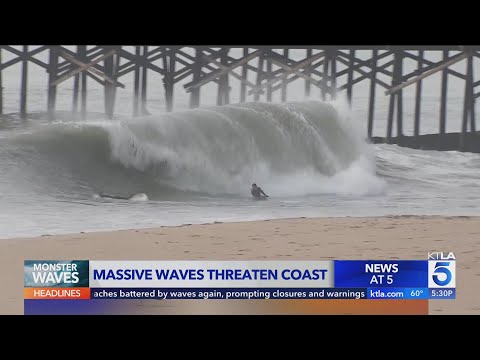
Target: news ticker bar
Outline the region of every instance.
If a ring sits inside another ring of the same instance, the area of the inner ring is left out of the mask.
[[[88,300],[80,303],[87,305],[103,299],[116,300],[144,299],[161,300],[200,300],[204,299],[233,300],[313,300],[317,299],[340,300],[440,300],[456,299],[456,261],[453,253],[428,253],[428,260],[331,260],[309,261],[122,261],[60,260],[24,260],[24,300],[57,300],[66,304],[74,304],[70,300]]]
[[[24,267],[24,288],[56,287],[67,288],[173,288],[327,288],[410,288],[447,289],[456,287],[456,262],[453,254],[438,256],[439,260],[337,260],[315,261],[103,261],[73,260],[69,261],[25,260]],[[453,260],[443,260],[450,257]]]
[[[73,299],[77,300],[82,299],[122,299],[187,300],[247,300],[259,300],[272,299],[276,300],[311,299],[329,299],[334,300],[347,299],[356,300],[360,299],[385,300],[456,299],[456,288],[431,289],[427,288],[24,288],[24,299],[53,299],[62,300]]]

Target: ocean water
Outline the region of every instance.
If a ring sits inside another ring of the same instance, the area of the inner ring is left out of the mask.
[[[320,101],[320,91],[313,86],[310,98],[305,98],[303,80],[297,80],[288,87],[288,103],[279,103],[279,92],[272,103],[249,101],[238,105],[238,82],[231,80],[233,105],[215,107],[216,87],[211,84],[202,89],[200,109],[188,110],[188,96],[180,85],[176,87],[174,112],[165,114],[162,82],[159,76],[149,76],[148,116],[131,118],[133,80],[130,75],[120,79],[127,89],[118,89],[115,120],[106,120],[103,115],[103,89],[89,80],[87,121],[75,120],[71,113],[73,81],[63,83],[58,90],[58,112],[55,122],[46,117],[46,73],[33,66],[29,72],[28,120],[20,120],[18,115],[20,68],[16,66],[3,71],[5,115],[0,116],[0,238],[171,225],[296,217],[367,216],[409,214],[480,215],[480,154],[415,150],[392,145],[375,145],[365,142],[369,83],[364,81],[354,88],[353,105],[349,106],[341,94],[336,100]],[[439,106],[439,75],[424,82],[424,100],[422,104],[422,133],[436,132],[438,128]],[[454,132],[460,130],[463,101],[463,83],[452,78],[449,82],[449,95],[447,129]],[[374,135],[385,135],[388,100],[378,86]],[[414,88],[406,88],[404,101],[405,135],[412,133]],[[249,190],[252,182],[259,184],[270,197],[267,201],[252,201]],[[101,193],[111,195],[130,199],[102,198]],[[463,72],[465,65],[462,61],[455,69]],[[416,64],[405,62],[405,68],[415,68]],[[305,55],[297,50],[299,59]]]

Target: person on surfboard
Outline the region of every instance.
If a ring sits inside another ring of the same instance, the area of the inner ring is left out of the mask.
[[[251,195],[255,198],[257,199],[266,198],[268,197],[268,195],[264,193],[264,191],[260,188],[262,187],[257,186],[256,183],[253,183],[251,189]]]
[[[148,196],[146,194],[142,193],[133,194],[129,196],[109,195],[110,194],[101,193],[97,195],[102,198],[114,199],[127,200],[138,200],[142,201],[148,200]]]
[[[118,199],[125,200],[129,200],[133,195],[126,197],[128,196],[122,196],[112,195],[101,193],[98,195],[103,198]]]

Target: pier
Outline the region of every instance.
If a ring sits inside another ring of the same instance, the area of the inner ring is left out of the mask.
[[[477,135],[475,113],[475,102],[479,95],[480,77],[475,77],[473,64],[474,58],[480,58],[480,46],[274,46],[155,46],[151,45],[123,46],[88,46],[84,45],[72,46],[19,46],[0,45],[0,115],[3,111],[4,96],[2,80],[2,71],[16,64],[21,64],[19,106],[19,116],[26,119],[28,112],[28,68],[34,66],[42,68],[48,75],[46,111],[50,119],[55,119],[57,91],[59,84],[68,81],[73,82],[72,113],[86,119],[88,108],[87,103],[88,83],[92,81],[101,84],[104,90],[104,113],[107,118],[114,118],[117,88],[126,88],[121,79],[133,72],[133,117],[148,114],[148,83],[162,81],[164,91],[166,112],[174,111],[175,92],[181,91],[189,94],[189,108],[201,107],[202,88],[208,84],[215,83],[217,88],[217,105],[255,101],[272,101],[273,95],[278,93],[282,102],[288,101],[289,84],[298,79],[304,82],[304,95],[311,96],[312,87],[320,88],[320,100],[333,99],[344,91],[350,102],[357,85],[363,82],[369,85],[367,138],[376,143],[385,143],[422,149],[480,152]],[[441,84],[439,89],[440,109],[438,116],[438,131],[433,134],[421,134],[422,82],[429,77],[441,73]],[[456,133],[446,133],[449,78],[457,78],[464,82],[461,128]],[[388,97],[388,115],[386,119],[386,133],[382,136],[374,136],[375,106],[379,96]],[[403,90],[408,87],[415,87],[415,102],[412,116],[405,117]],[[235,78],[240,87],[238,99],[231,96],[232,85],[230,80]],[[416,70],[407,72],[403,65],[406,59],[417,62]],[[413,135],[404,136],[404,125],[407,121],[413,123]],[[303,59],[292,59],[290,54],[293,49],[300,50],[305,54]],[[463,72],[453,70],[451,66],[461,62],[465,64]],[[370,55],[367,59],[356,56],[359,50],[366,50]],[[440,60],[431,60],[426,54],[436,52]],[[232,57],[232,49],[236,49],[240,56]],[[7,52],[10,59],[1,61]]]

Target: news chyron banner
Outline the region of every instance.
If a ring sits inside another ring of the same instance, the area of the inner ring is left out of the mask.
[[[428,314],[428,300],[444,299],[449,300],[456,298],[456,261],[454,253],[428,253],[428,260],[339,260],[317,261],[146,261],[28,260],[24,261],[24,314],[31,314],[262,314],[356,314],[381,313]]]

